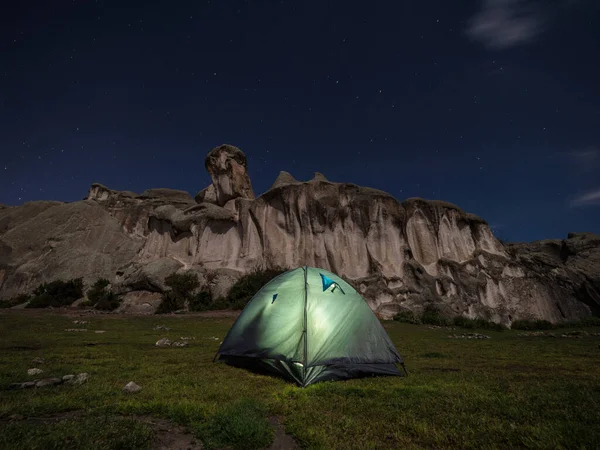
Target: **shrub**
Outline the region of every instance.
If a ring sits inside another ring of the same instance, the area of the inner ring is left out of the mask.
[[[550,322],[545,320],[517,320],[511,323],[511,328],[517,330],[523,330],[527,331],[534,330],[550,330],[556,327]]]
[[[590,316],[577,320],[562,322],[556,325],[557,327],[566,328],[592,327],[600,327],[600,317],[594,316]]]
[[[110,283],[108,279],[100,278],[91,286],[86,295],[88,299],[87,302],[81,302],[80,307],[94,306],[97,310],[113,311],[121,304],[122,298],[118,295],[114,293],[109,289],[107,289]]]
[[[425,309],[422,315],[421,320],[422,323],[425,324],[441,326],[447,326],[451,324],[450,320],[442,316],[439,310],[432,305],[428,305]]]
[[[31,299],[27,307],[30,308],[41,308],[50,306],[55,307],[67,306],[72,304],[76,300],[83,296],[83,282],[82,278],[78,278],[67,281],[58,280],[48,283],[44,283],[38,286],[34,291]]]
[[[122,299],[121,297],[111,291],[107,291],[98,301],[95,306],[97,310],[101,310],[112,311],[119,307],[121,303]]]
[[[600,317],[595,316],[591,316],[582,319],[579,321],[581,326],[590,327],[599,327],[600,325]]]
[[[212,296],[210,292],[206,290],[201,290],[189,300],[189,311],[203,311],[211,309],[212,300]]]
[[[472,319],[461,316],[456,316],[453,320],[453,325],[461,328],[472,329],[484,329],[496,331],[502,331],[506,328],[502,324],[493,322],[478,318],[479,319]]]
[[[87,297],[89,301],[92,305],[96,305],[106,294],[105,288],[110,284],[109,280],[102,278],[100,278],[93,284],[87,292]]]
[[[26,302],[30,300],[30,295],[26,294],[21,294],[19,295],[11,298],[7,300],[0,300],[0,309],[5,308],[10,308],[14,306],[19,305]]]
[[[393,320],[398,321],[404,323],[416,324],[420,324],[421,323],[421,319],[412,311],[408,310],[403,310],[396,314],[396,315]]]
[[[266,284],[274,278],[285,271],[281,269],[268,269],[266,270],[257,270],[242,277],[232,286],[228,295],[229,306],[234,309],[243,309],[251,298]]]
[[[165,278],[165,285],[170,288],[177,298],[187,298],[191,297],[191,293],[199,286],[199,281],[196,273],[192,272],[186,272],[182,273],[173,273]]]
[[[213,301],[209,309],[216,310],[230,309],[230,303],[226,297],[219,297]]]
[[[174,294],[171,291],[163,293],[161,302],[156,310],[155,314],[164,314],[169,313],[175,311],[179,309],[177,300]]]
[[[196,273],[192,272],[186,272],[182,273],[173,273],[165,278],[165,285],[171,289],[162,295],[162,300],[155,314],[160,314],[172,312],[181,309],[185,307],[186,302],[190,303],[194,302],[192,293],[199,285],[199,281]]]

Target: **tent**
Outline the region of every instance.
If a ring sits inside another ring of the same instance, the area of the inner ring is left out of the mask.
[[[318,381],[343,379],[373,375],[402,375],[396,364],[404,364],[401,357],[378,319],[364,300],[354,288],[333,273],[321,269],[304,266],[286,272],[271,280],[250,300],[225,337],[215,357],[231,365],[279,374],[305,387]]]

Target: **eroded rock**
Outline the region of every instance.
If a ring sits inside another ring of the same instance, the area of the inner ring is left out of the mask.
[[[255,199],[249,176],[246,171],[247,165],[246,155],[238,148],[231,145],[224,144],[213,149],[207,156],[205,162],[205,167],[211,176],[216,196],[216,202],[219,206],[223,206],[229,201],[236,198]]]
[[[71,203],[51,202],[29,202],[22,206],[0,209],[0,296],[9,298],[21,292],[29,292],[41,282],[82,276],[88,286],[99,277],[109,278],[115,292],[126,296],[117,312],[154,313],[166,288],[163,278],[174,272],[193,270],[200,274],[201,288],[209,290],[214,299],[224,296],[242,275],[258,269],[280,269],[309,265],[336,272],[362,293],[371,308],[385,320],[406,309],[419,314],[428,306],[435,306],[443,315],[482,318],[508,325],[517,319],[544,319],[553,322],[600,314],[600,236],[589,233],[570,233],[567,239],[503,245],[495,238],[485,220],[450,203],[414,198],[400,202],[385,192],[348,183],[332,183],[320,174],[305,183],[282,171],[270,190],[255,199],[246,170],[246,156],[234,146],[220,146],[210,152],[205,163],[213,183],[193,200],[186,192],[164,189],[149,189],[142,194],[114,191],[95,183],[85,201]]]

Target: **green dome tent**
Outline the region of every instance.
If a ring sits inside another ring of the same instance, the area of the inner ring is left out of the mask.
[[[372,375],[402,375],[395,364],[403,361],[378,319],[361,296],[347,283],[333,273],[319,269],[305,266],[283,273],[266,284],[248,303],[227,334],[215,357],[232,365],[276,373],[294,381],[304,387],[319,381],[344,379]]]

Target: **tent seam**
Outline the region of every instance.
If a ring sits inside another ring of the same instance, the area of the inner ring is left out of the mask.
[[[307,289],[308,291],[307,279],[308,267],[304,265],[304,342],[303,375],[303,386],[306,382],[307,350]]]

